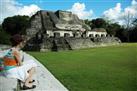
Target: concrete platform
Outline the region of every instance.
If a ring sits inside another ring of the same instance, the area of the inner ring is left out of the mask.
[[[45,67],[33,57],[30,55],[26,53],[24,53],[25,57],[23,58],[26,60],[32,59],[38,64],[37,71],[36,75],[34,75],[34,79],[37,81],[33,84],[35,84],[38,86],[34,89],[30,90],[24,90],[27,91],[68,91],[68,89],[63,86]],[[20,91],[22,90],[18,89],[17,83],[17,79],[13,79],[7,78],[1,75],[0,76],[0,91]],[[1,53],[3,52],[0,52],[0,55],[2,55]]]

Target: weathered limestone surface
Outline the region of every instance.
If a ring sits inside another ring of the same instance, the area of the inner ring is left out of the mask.
[[[67,50],[71,50],[85,48],[93,47],[111,44],[116,44],[120,43],[120,40],[118,38],[114,37],[107,37],[107,33],[105,29],[101,28],[92,29],[94,30],[92,31],[91,32],[91,28],[82,21],[84,20],[80,20],[77,15],[73,14],[71,13],[73,12],[63,11],[59,10],[55,12],[51,11],[50,11],[43,10],[39,11],[34,15],[31,18],[30,23],[31,23],[30,27],[26,30],[27,34],[27,35],[30,39],[27,43],[24,49],[26,50],[33,51],[54,51]]]
[[[120,43],[121,42],[118,38],[114,37],[103,37],[99,38],[101,37],[91,38],[82,38],[78,37],[78,38],[71,37],[67,38],[60,37],[58,38],[43,38],[43,39],[40,43],[40,40],[34,39],[35,41],[32,40],[27,43],[25,48],[23,49],[31,51],[33,50],[34,51],[53,51],[68,50],[72,50],[85,48],[89,48],[101,46],[114,45],[116,45]]]
[[[39,11],[34,15],[31,18],[30,22],[30,26],[26,31],[28,36],[30,37],[35,36],[35,34],[39,32],[44,33],[46,33],[49,29],[50,31],[59,30],[70,30],[74,31],[83,29],[90,30],[90,27],[87,25],[74,14],[71,13],[73,12],[63,11],[59,10],[55,12],[43,10]]]

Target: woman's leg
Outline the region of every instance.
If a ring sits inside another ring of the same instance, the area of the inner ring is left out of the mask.
[[[35,67],[32,67],[28,72],[29,75],[25,82],[25,85],[29,87],[33,86],[31,85],[33,84],[29,82],[32,81],[32,77],[35,72]]]

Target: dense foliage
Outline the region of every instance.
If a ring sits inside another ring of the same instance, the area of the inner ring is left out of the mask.
[[[124,27],[118,24],[119,23],[114,23],[110,21],[106,20],[102,18],[96,18],[98,19],[89,20],[85,20],[85,23],[89,25],[91,28],[91,29],[98,28],[102,28],[106,29],[106,30],[109,35],[112,35],[121,39],[122,42],[137,42],[137,19],[134,20],[132,24],[134,26],[130,27],[132,26],[128,27]]]
[[[16,33],[21,34],[25,34],[25,31],[29,24],[29,17],[28,16],[24,16],[16,15],[18,16],[9,17],[5,18],[2,24],[3,29],[8,33],[11,35],[18,34]]]
[[[0,44],[10,44],[9,37],[10,39],[10,35],[8,34],[3,30],[1,24],[0,27]]]
[[[137,42],[137,19],[133,21],[133,25],[134,25],[133,29],[129,32],[130,34],[130,38],[129,38],[131,42]]]
[[[122,42],[137,42],[137,19],[135,19],[132,23],[133,26],[129,28],[130,27],[126,27],[126,28],[122,26],[117,23],[113,23],[110,21],[106,20],[102,18],[96,18],[98,19],[86,20],[85,19],[85,23],[89,25],[92,28],[90,29],[98,28],[102,28],[106,29],[107,33],[110,35],[116,36],[116,37],[120,38]],[[0,35],[1,40],[3,38],[6,40],[7,37],[8,39],[9,34],[12,35],[19,33],[20,34],[24,34],[26,33],[26,29],[29,25],[29,19],[31,19],[27,16],[22,16],[18,15],[18,16],[9,17],[5,18],[2,24],[1,30],[3,31],[0,31],[1,37]],[[5,32],[5,31],[8,33],[7,35]],[[4,42],[8,43],[6,41]],[[5,35],[7,36],[4,36]]]

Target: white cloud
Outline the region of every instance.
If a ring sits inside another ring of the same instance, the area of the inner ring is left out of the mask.
[[[114,8],[110,8],[109,10],[104,11],[103,16],[111,20],[114,19],[118,19],[120,15],[121,11],[121,4],[119,3],[118,2]]]
[[[93,13],[93,11],[92,10],[86,11],[86,7],[84,3],[77,3],[79,2],[75,3],[74,4],[71,9],[67,10],[70,11],[75,14],[78,15],[79,18],[82,19],[90,19],[92,17]]]
[[[121,4],[119,3],[116,4],[116,6],[105,11],[104,10],[103,17],[104,17],[110,20],[113,20],[113,22],[119,22],[120,24],[124,24],[124,20],[123,22],[124,18],[125,17],[129,16],[131,18],[135,18],[136,17],[137,19],[137,1],[133,0],[132,0],[131,5],[123,9],[123,10],[122,12]],[[132,19],[129,20],[132,21]]]
[[[137,1],[136,0],[132,0],[131,4],[133,5],[137,5]]]
[[[18,14],[22,15],[26,15],[31,16],[37,12],[37,11],[41,9],[37,6],[38,5],[32,4],[28,6],[24,6],[20,11],[19,9]]]
[[[2,0],[4,1],[1,0],[0,3],[0,23],[2,23],[3,19],[10,16],[17,15],[26,15],[31,16],[32,15],[39,10],[41,9],[37,6],[38,5],[32,4],[27,6],[23,6],[20,2],[19,4],[16,0]]]
[[[137,14],[137,2],[134,0],[132,0],[131,5],[132,6],[129,6],[124,9],[124,13],[126,14],[130,13],[131,15],[136,16]]]

